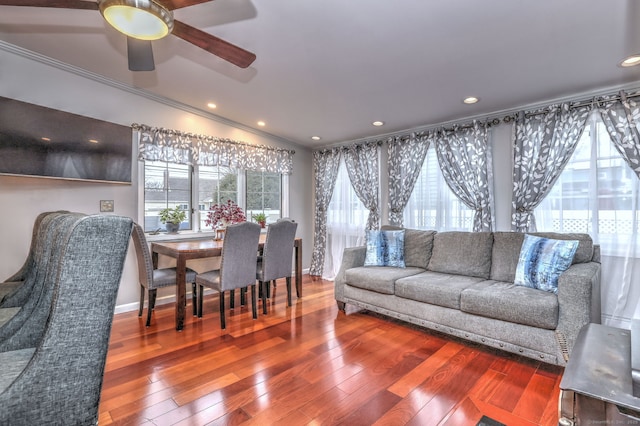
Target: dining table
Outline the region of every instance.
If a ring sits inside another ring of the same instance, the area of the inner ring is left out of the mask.
[[[172,241],[152,242],[151,247],[152,257],[154,268],[158,267],[158,256],[161,255],[167,256],[176,260],[176,301],[175,308],[176,330],[181,331],[184,327],[186,311],[186,265],[188,260],[221,256],[224,240],[211,238],[202,239],[195,239]],[[294,264],[296,294],[298,298],[302,297],[302,238],[295,238],[294,243]],[[262,250],[266,239],[266,233],[261,233],[259,241],[259,249]]]

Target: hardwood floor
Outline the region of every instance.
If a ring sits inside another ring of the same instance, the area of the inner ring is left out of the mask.
[[[474,425],[485,415],[507,425],[557,425],[557,405],[562,369],[468,343],[349,307],[346,315],[338,312],[333,296],[333,283],[304,276],[304,296],[287,309],[285,284],[282,279],[273,292],[268,314],[252,321],[250,306],[239,308],[239,296],[234,310],[227,315],[227,331],[220,331],[217,295],[205,296],[204,316],[201,320],[191,316],[191,305],[183,332],[174,331],[174,304],[157,307],[150,327],[146,328],[137,311],[115,315],[100,405],[99,424],[146,425],[404,425]]]

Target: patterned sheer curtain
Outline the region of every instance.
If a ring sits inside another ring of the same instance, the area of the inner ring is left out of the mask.
[[[512,208],[512,230],[519,232],[535,232],[537,228],[533,211],[548,194],[574,152],[591,110],[590,106],[571,108],[568,102],[541,110],[520,113],[516,120],[516,134],[514,144],[514,158]]]
[[[161,128],[155,128],[144,125],[135,124],[131,126],[138,134],[139,143],[138,160],[143,161],[161,161],[182,164],[198,164],[207,166],[224,165],[239,169],[278,173],[288,175],[292,173],[293,165],[293,155],[296,151],[259,145],[254,145],[228,139],[182,132]]]
[[[636,308],[640,299],[640,286],[634,285],[640,281],[640,243],[638,236],[640,229],[640,180],[616,147],[600,115],[607,112],[606,108],[599,111],[593,111],[573,154],[551,190],[535,211],[538,229],[544,231],[588,233],[600,247],[601,257],[601,300],[602,322],[607,325],[620,328],[629,328],[631,318],[637,317]],[[626,122],[637,130],[638,125]]]
[[[314,238],[310,275],[321,276],[323,271],[327,233],[327,210],[332,197],[341,156],[341,148],[335,148],[331,150],[313,151],[313,165],[315,180],[315,201],[314,224]]]
[[[466,205],[475,211],[473,228],[473,232],[492,231],[494,227],[493,206],[493,182],[491,150],[488,141],[489,130],[487,124],[474,121],[469,127],[456,127],[452,130],[442,130],[436,142],[438,158],[441,170],[447,184],[458,198]]]
[[[611,102],[605,99],[604,106],[599,109],[600,115],[609,136],[614,147],[635,177],[617,181],[618,188],[628,186],[632,189],[624,193],[630,201],[631,212],[626,212],[618,210],[618,214],[626,216],[630,226],[624,228],[627,232],[616,232],[614,240],[619,248],[619,252],[625,255],[611,260],[616,263],[610,274],[603,263],[603,282],[613,283],[607,289],[607,293],[604,297],[606,303],[609,295],[613,305],[611,317],[613,325],[620,326],[614,322],[618,317],[640,319],[640,295],[636,285],[640,280],[640,249],[638,241],[638,236],[640,229],[639,205],[640,169],[640,106],[635,99],[621,91],[617,100]]]
[[[430,145],[431,139],[428,135],[412,133],[408,138],[404,137],[398,137],[392,138],[388,141],[389,171],[388,169],[389,192],[389,221],[391,225],[403,227],[403,214],[405,207],[411,196],[425,159]]]
[[[369,211],[367,222],[366,229],[378,229],[380,225],[379,186],[379,163],[380,143],[376,142],[371,143],[355,144],[350,146],[345,149],[344,154],[345,165],[352,185],[358,197],[364,205]]]
[[[344,251],[348,247],[361,246],[365,244],[365,230],[370,213],[359,198],[352,184],[343,156],[339,166],[332,197],[327,210],[327,232],[326,247],[322,279],[333,280],[339,271]]]

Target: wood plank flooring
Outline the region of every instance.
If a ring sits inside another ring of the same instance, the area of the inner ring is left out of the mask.
[[[249,307],[239,307],[239,296],[235,308],[227,316],[227,331],[220,330],[217,295],[206,295],[202,320],[191,316],[190,304],[184,331],[175,332],[174,304],[156,307],[150,328],[146,327],[135,311],[116,315],[111,336],[100,406],[99,425],[409,425],[475,425],[484,414],[506,425],[557,425],[557,405],[562,369],[455,339],[349,307],[346,315],[338,312],[333,296],[333,283],[304,276],[304,298],[296,299],[294,294],[292,307],[286,307],[286,288],[282,279],[273,291],[268,314],[252,321]]]

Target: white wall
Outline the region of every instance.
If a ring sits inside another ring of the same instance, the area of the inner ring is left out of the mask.
[[[89,78],[86,74],[70,72],[48,63],[21,54],[0,49],[0,96],[11,98],[128,126],[134,123],[138,123],[254,143],[295,149],[293,172],[290,181],[290,216],[299,223],[297,235],[303,239],[303,267],[308,268],[310,261],[313,219],[312,202],[311,152],[306,148],[288,143],[260,132],[254,132],[159,102],[99,80]],[[33,222],[40,212],[63,209],[91,214],[99,213],[99,200],[114,200],[114,214],[138,218],[138,164],[135,160],[131,185],[108,184],[10,176],[0,176],[0,281],[13,274],[22,264],[28,252]],[[138,300],[137,268],[132,246],[126,261],[117,301],[117,306],[134,305]]]

